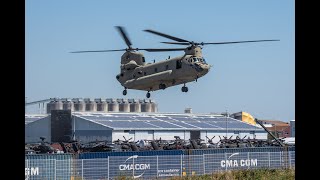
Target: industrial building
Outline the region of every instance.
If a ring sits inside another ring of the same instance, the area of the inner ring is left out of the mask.
[[[295,120],[290,120],[290,125],[291,137],[295,137]]]
[[[40,142],[40,137],[44,137],[46,142],[57,142],[73,140],[78,140],[83,143],[99,140],[109,141],[122,140],[131,138],[135,141],[142,139],[149,140],[163,139],[161,140],[173,140],[175,135],[185,140],[200,138],[207,141],[206,136],[210,138],[215,137],[212,142],[219,142],[219,136],[225,136],[234,138],[238,135],[241,139],[246,136],[246,138],[267,139],[267,133],[260,127],[229,117],[217,114],[172,113],[140,112],[83,112],[67,110],[52,110],[51,114],[43,115],[25,115],[25,143]]]
[[[282,138],[293,137],[289,134],[291,134],[290,129],[290,124],[287,122],[285,122],[277,120],[260,120],[269,131],[277,137],[280,138]]]

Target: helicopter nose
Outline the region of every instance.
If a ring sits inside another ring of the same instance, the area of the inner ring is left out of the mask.
[[[202,64],[201,67],[202,68],[204,73],[207,73],[209,70],[211,66],[211,65],[206,64]]]

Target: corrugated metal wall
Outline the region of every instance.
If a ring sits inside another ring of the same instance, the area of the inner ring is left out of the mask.
[[[51,126],[50,121],[51,115],[40,120],[35,121],[27,124],[25,127],[25,143],[40,142],[42,142],[41,141],[40,137],[44,137],[46,138],[45,141],[47,142],[51,142]]]
[[[117,139],[122,140],[123,140],[132,138],[132,140],[135,139],[135,131],[128,131],[124,132],[122,129],[122,131],[118,131],[114,130],[112,133],[112,141],[119,140]],[[125,136],[125,139],[124,138]]]
[[[141,139],[146,140],[153,140],[154,138],[154,131],[150,130],[151,131],[135,131],[135,136],[134,140],[136,141]]]
[[[181,139],[185,139],[185,135],[184,130],[178,131],[172,131],[168,130],[166,131],[155,131],[154,134],[154,139],[159,139],[161,138],[163,140],[173,140],[175,139],[174,136],[180,136]],[[190,132],[189,135],[190,137]]]

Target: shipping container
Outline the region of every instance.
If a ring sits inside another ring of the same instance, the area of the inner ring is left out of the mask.
[[[192,149],[184,150],[184,155],[197,155],[210,154],[222,153],[226,153],[245,152],[272,152],[291,151],[295,151],[295,147],[293,146],[291,147],[262,147],[244,148],[226,148],[208,149]]]
[[[181,155],[184,153],[183,150],[158,150],[156,151],[135,151],[117,152],[96,152],[80,153],[78,156],[79,159],[90,159],[103,158],[107,158],[110,156],[131,156],[135,155],[142,156],[153,156],[172,155]]]

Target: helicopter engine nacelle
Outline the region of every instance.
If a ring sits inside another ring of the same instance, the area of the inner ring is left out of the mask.
[[[121,64],[126,64],[130,62],[131,61],[135,61],[136,63],[136,64],[140,65],[144,65],[145,63],[145,58],[142,53],[138,52],[128,51],[129,52],[125,52],[121,57]]]
[[[188,47],[185,51],[185,52],[187,55],[191,55],[199,57],[202,57],[202,51],[201,47],[197,46],[190,46],[192,47]]]

